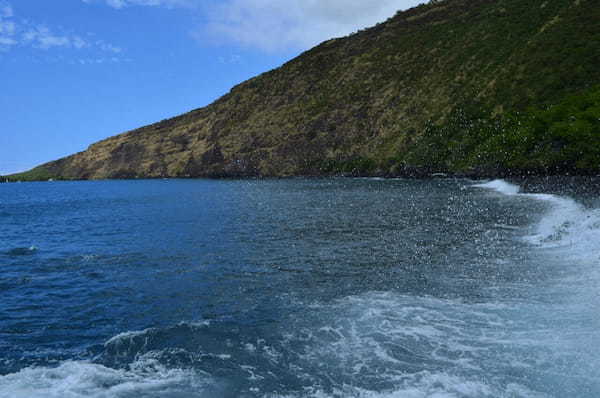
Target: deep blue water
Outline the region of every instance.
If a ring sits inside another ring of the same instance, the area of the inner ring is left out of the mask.
[[[0,397],[529,397],[599,397],[600,389],[600,179],[531,179],[521,184],[528,194],[517,193],[520,187],[501,180],[480,184],[467,180],[302,179],[243,181],[182,180],[71,182],[0,184]]]

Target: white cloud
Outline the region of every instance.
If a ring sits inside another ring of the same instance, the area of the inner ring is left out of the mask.
[[[115,57],[110,57],[108,58],[82,58],[77,60],[76,62],[82,65],[89,65],[111,63],[119,63],[123,61],[122,59]]]
[[[13,9],[9,3],[3,0],[0,0],[0,51],[7,51],[16,46],[21,46],[47,50],[53,48],[67,48],[79,50],[84,49],[94,49],[115,54],[120,53],[122,49],[102,40],[90,41],[78,35],[67,32],[62,32],[58,33],[46,26],[27,21],[16,21]]]
[[[242,62],[242,58],[240,55],[236,54],[231,54],[228,56],[219,56],[217,59],[219,63],[224,64],[238,64]]]
[[[7,46],[5,47],[11,46],[17,44],[17,41],[8,37],[1,37],[0,35],[0,48],[1,50],[2,46]]]
[[[16,25],[14,22],[10,21],[5,21],[1,19],[0,20],[0,35],[9,36],[13,35],[15,33],[16,29]]]
[[[99,40],[95,42],[96,46],[102,50],[102,51],[109,52],[116,54],[121,53],[123,50],[121,48],[105,42],[101,40]]]
[[[11,5],[4,1],[0,1],[0,19],[5,18],[9,18],[13,16],[14,14]]]
[[[25,45],[31,45],[32,47],[46,50],[55,47],[82,48],[86,46],[89,46],[87,42],[78,36],[60,35],[54,33],[48,28],[45,26],[39,25],[28,29],[21,35],[21,43]]]
[[[195,37],[203,41],[230,43],[271,51],[293,48],[298,49],[308,48],[330,38],[343,36],[385,20],[401,10],[414,6],[426,0],[219,0],[215,1],[199,0],[81,0],[87,3],[101,2],[118,10],[128,6],[201,7],[208,22],[194,33]]]
[[[6,2],[0,0],[0,51],[7,51],[13,46],[17,44],[17,42],[14,37],[16,30],[16,25],[11,19],[14,15],[12,7]]]
[[[114,8],[119,9],[129,6],[164,6],[168,7],[187,6],[194,4],[198,0],[81,0],[86,3],[91,3],[95,1],[101,1],[105,3],[109,6]]]
[[[90,46],[90,44],[85,40],[78,36],[74,36],[71,40],[72,46],[77,49],[80,49],[85,48]]]
[[[330,38],[343,36],[385,20],[400,10],[414,6],[421,2],[416,0],[247,0],[227,0],[208,11],[210,21],[199,37],[206,38],[207,36],[218,41],[231,41],[249,47],[256,47],[270,52],[288,48],[308,48]]]

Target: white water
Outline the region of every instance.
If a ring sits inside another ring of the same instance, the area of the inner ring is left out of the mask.
[[[530,330],[529,319],[520,317],[520,312],[531,310],[502,304],[471,304],[453,300],[404,295],[387,292],[347,297],[331,305],[313,305],[324,317],[325,326],[303,329],[299,328],[289,336],[289,344],[293,346],[300,335],[305,346],[310,348],[303,352],[302,360],[309,364],[334,364],[347,380],[377,380],[388,387],[376,392],[349,384],[338,386],[332,394],[317,388],[312,388],[299,395],[282,395],[286,397],[358,397],[362,398],[423,397],[452,398],[511,397],[515,396],[544,397],[548,395],[532,390],[518,381],[506,383],[504,371],[511,368],[526,374],[542,364],[536,351],[554,343],[550,337]],[[532,355],[530,361],[523,356],[524,351]],[[412,367],[423,369],[415,372],[406,371]]]
[[[147,357],[138,359],[128,370],[117,370],[84,361],[67,361],[54,368],[46,367],[26,368],[17,373],[0,377],[0,398],[113,398],[146,396],[191,397],[208,397],[212,395],[206,392],[210,385],[208,376],[187,370],[173,369],[168,369],[151,358]]]
[[[520,187],[516,185],[507,182],[503,180],[494,180],[486,183],[476,184],[475,183],[474,187],[486,188],[490,189],[495,190],[506,195],[515,195],[519,193]]]

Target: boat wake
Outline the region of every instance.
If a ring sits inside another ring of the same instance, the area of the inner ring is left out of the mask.
[[[97,362],[65,361],[54,367],[33,367],[0,377],[0,398],[83,397],[101,398],[116,397],[305,397],[332,398],[345,397],[376,398],[399,397],[481,397],[516,396],[543,397],[549,395],[533,390],[518,378],[506,385],[503,378],[508,368],[530,377],[536,376],[535,369],[542,364],[550,367],[554,359],[543,355],[554,344],[549,335],[532,330],[527,319],[515,321],[515,315],[523,310],[500,304],[472,304],[429,297],[419,297],[388,292],[374,292],[343,298],[331,303],[311,303],[302,317],[290,317],[287,323],[273,335],[251,338],[243,335],[217,340],[213,337],[221,334],[229,325],[215,322],[183,323],[169,327],[122,333],[108,340]]]

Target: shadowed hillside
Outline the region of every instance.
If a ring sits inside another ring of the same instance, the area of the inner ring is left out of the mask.
[[[85,151],[50,163],[12,178],[28,179],[71,178],[78,179],[168,177],[277,176],[334,174],[421,175],[433,172],[453,172],[479,174],[504,174],[512,172],[597,172],[600,162],[600,9],[597,0],[450,0],[433,2],[399,13],[386,22],[344,38],[329,40],[280,67],[244,82],[207,107],[95,143]]]

